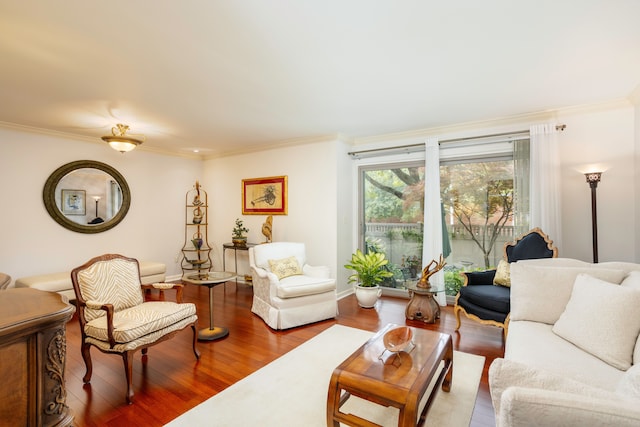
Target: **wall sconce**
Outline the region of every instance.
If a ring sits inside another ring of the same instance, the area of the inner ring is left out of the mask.
[[[592,234],[593,256],[593,262],[598,264],[598,253],[597,230],[597,211],[596,194],[596,190],[597,186],[601,179],[602,172],[588,172],[590,173],[585,173],[586,181],[589,185],[591,189],[591,200],[592,222]]]
[[[118,124],[112,128],[112,135],[104,136],[100,138],[108,143],[112,148],[122,153],[129,152],[145,141],[144,135],[139,138],[125,135],[129,129],[129,125]]]

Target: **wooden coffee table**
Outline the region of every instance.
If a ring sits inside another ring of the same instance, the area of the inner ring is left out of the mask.
[[[384,350],[383,335],[390,330],[400,326],[391,324],[381,330],[335,369],[330,380],[327,407],[327,426],[338,427],[340,422],[353,426],[373,426],[378,425],[358,415],[342,413],[339,408],[353,395],[380,405],[397,407],[400,411],[398,425],[403,427],[420,425],[425,421],[427,413],[440,387],[446,392],[450,391],[453,369],[453,348],[451,335],[416,328],[412,328],[415,348],[408,347],[409,352],[392,353]],[[419,406],[433,378],[437,378],[418,420]],[[444,362],[440,370],[440,362]]]

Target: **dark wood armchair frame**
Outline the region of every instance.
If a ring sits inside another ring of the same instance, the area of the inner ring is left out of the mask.
[[[88,306],[81,293],[78,281],[78,273],[83,270],[98,262],[119,259],[135,262],[140,278],[140,270],[138,260],[115,254],[106,254],[94,258],[79,267],[72,270],[71,275],[73,285],[76,296],[76,303],[82,339],[81,352],[86,368],[86,372],[83,378],[85,384],[90,382],[92,374],[92,362],[90,353],[91,343],[86,342],[85,326],[87,322],[84,310],[87,308],[104,310],[106,312],[108,340],[111,348],[115,346],[113,319],[114,315],[114,308],[112,304],[104,304],[98,307]],[[200,357],[200,353],[197,347],[197,320],[183,328],[166,334],[154,342],[134,349],[122,352],[112,352],[106,351],[96,346],[101,352],[108,354],[120,354],[123,360],[127,385],[126,402],[132,404],[134,394],[132,380],[133,361],[135,352],[141,350],[143,358],[147,357],[148,348],[167,340],[171,338],[187,326],[191,327],[193,334],[192,348],[197,361]],[[172,284],[172,288],[162,288],[161,292],[173,288],[176,292],[176,302],[182,304],[183,284]],[[145,285],[141,284],[141,292],[148,290],[157,289],[151,284]]]
[[[510,313],[506,313],[506,318],[504,322],[499,322],[492,319],[483,319],[474,314],[467,312],[464,307],[460,306],[458,302],[461,295],[459,291],[455,299],[454,308],[454,312],[456,319],[456,326],[455,330],[458,331],[461,325],[460,313],[464,314],[468,318],[482,324],[493,325],[503,329],[503,337],[506,338],[508,331],[508,326],[510,317]],[[553,241],[539,228],[534,228],[518,237],[514,241],[505,243],[503,250],[503,259],[509,262],[511,262],[510,256],[512,251],[518,244],[521,240],[533,233],[539,234],[543,239],[546,244],[548,250],[551,251],[552,258],[556,258],[558,255],[558,249],[553,245]],[[463,278],[463,287],[469,285],[469,278],[465,272],[459,274],[461,274]],[[488,271],[496,271],[494,270],[485,270]]]

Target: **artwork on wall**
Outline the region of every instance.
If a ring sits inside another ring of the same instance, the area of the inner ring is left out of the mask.
[[[86,215],[86,197],[85,190],[81,190],[61,189],[61,197],[62,213],[66,215]]]
[[[277,176],[275,177],[270,177],[246,179],[242,179],[242,215],[287,215],[287,206],[288,202],[287,189],[287,176]]]

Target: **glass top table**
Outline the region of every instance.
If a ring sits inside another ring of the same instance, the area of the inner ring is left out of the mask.
[[[416,283],[405,285],[409,292],[411,298],[405,311],[406,318],[410,320],[419,320],[425,323],[435,323],[440,317],[440,306],[434,298],[434,295],[445,291],[444,285],[438,286],[438,285],[426,287],[418,287]]]
[[[182,278],[182,281],[189,283],[209,287],[209,328],[202,329],[198,333],[198,340],[203,341],[210,341],[222,338],[228,335],[229,332],[227,327],[214,326],[213,317],[213,287],[231,280],[235,278],[237,274],[230,272],[226,272],[210,271],[212,272],[188,275]]]

